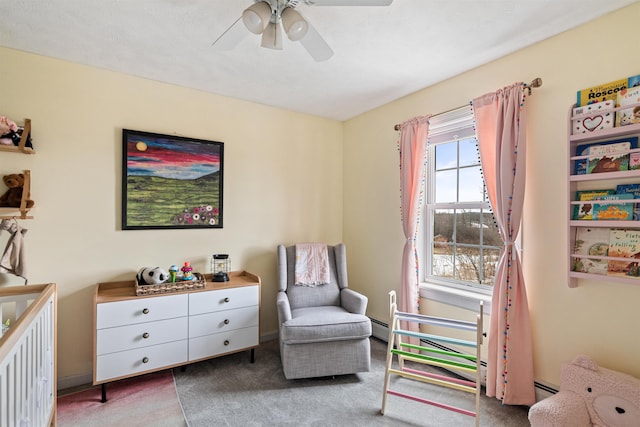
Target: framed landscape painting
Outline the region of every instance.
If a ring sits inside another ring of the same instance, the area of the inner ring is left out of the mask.
[[[224,144],[220,142],[123,129],[122,230],[145,229],[218,228],[223,227],[223,160]]]

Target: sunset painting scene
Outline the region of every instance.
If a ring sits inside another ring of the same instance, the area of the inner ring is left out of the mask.
[[[123,204],[123,229],[166,228],[222,228],[222,197],[223,143],[129,130],[125,129],[123,133]]]

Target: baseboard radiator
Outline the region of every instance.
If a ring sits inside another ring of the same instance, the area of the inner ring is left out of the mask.
[[[379,320],[370,317],[372,324],[372,336],[385,342],[388,342],[389,333],[388,324]],[[558,392],[558,389],[550,385],[535,380],[534,385],[535,385],[536,401],[539,401],[552,395]],[[460,353],[459,349],[454,349],[438,343],[427,340],[422,340],[421,345],[447,351]],[[486,361],[481,361],[482,369],[482,378],[486,378]],[[454,373],[470,380],[474,380],[475,378],[468,377],[458,372]],[[447,358],[446,356],[442,356],[443,358]],[[485,384],[483,380],[483,387]]]

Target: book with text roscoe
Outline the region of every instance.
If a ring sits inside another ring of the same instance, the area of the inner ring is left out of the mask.
[[[610,259],[608,262],[608,275],[628,276],[638,269],[638,261],[640,261],[640,230],[632,229],[611,229],[609,242],[608,257],[621,258],[627,259]]]

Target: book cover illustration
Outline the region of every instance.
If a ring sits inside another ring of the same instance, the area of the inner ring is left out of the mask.
[[[581,203],[574,205],[573,216],[571,217],[575,220],[593,220],[594,203]],[[606,196],[615,194],[616,190],[610,189],[605,189],[601,190],[596,190],[576,191],[576,201],[591,201],[598,197]]]
[[[634,199],[640,200],[640,184],[619,184],[616,188],[616,194],[631,194]],[[636,202],[634,205],[633,216],[633,220],[640,220],[640,203]]]
[[[580,107],[573,108],[572,129],[571,133],[574,134],[586,133],[613,127],[615,114],[613,110],[615,103],[612,99],[607,101],[599,102]]]
[[[615,126],[622,126],[640,123],[640,105],[635,106],[627,109],[620,109],[617,113]],[[632,87],[634,88],[625,89],[618,92],[617,97],[617,101],[616,103],[618,107],[622,107],[635,104],[640,104],[640,87]]]
[[[594,146],[609,145],[620,143],[628,142],[631,149],[638,148],[638,137],[628,137],[628,138],[612,140],[608,141],[585,144],[577,146],[575,156],[589,156],[589,148]],[[587,158],[575,160],[575,174],[587,174]],[[638,166],[640,169],[640,153],[631,153],[630,157],[631,159],[631,155],[637,154],[639,161]]]
[[[608,100],[616,100],[618,92],[624,89],[634,87],[640,79],[640,75],[638,76],[633,76],[584,89],[577,91],[577,105],[578,107]]]
[[[632,220],[633,214],[633,203],[620,203],[616,201],[631,200],[635,197],[631,194],[614,194],[616,195],[599,196],[594,199],[593,216],[594,220],[624,220],[628,221]]]
[[[587,173],[599,173],[620,171],[624,171],[628,170],[629,158],[629,154],[628,152],[631,147],[629,142],[615,143],[617,144],[600,145],[589,147],[587,167]]]
[[[638,262],[640,261],[640,230],[612,229],[610,232],[610,236],[608,253],[608,257],[623,258],[628,258],[625,260],[613,260],[611,258],[608,262],[608,274],[616,276],[634,276],[636,277],[640,275],[640,270]]]
[[[610,230],[607,228],[596,228],[578,227],[576,230],[576,235],[573,253],[579,255],[590,255],[594,258],[583,257],[573,258],[572,271],[605,275],[608,271],[608,260],[600,258],[608,256],[610,237]]]

